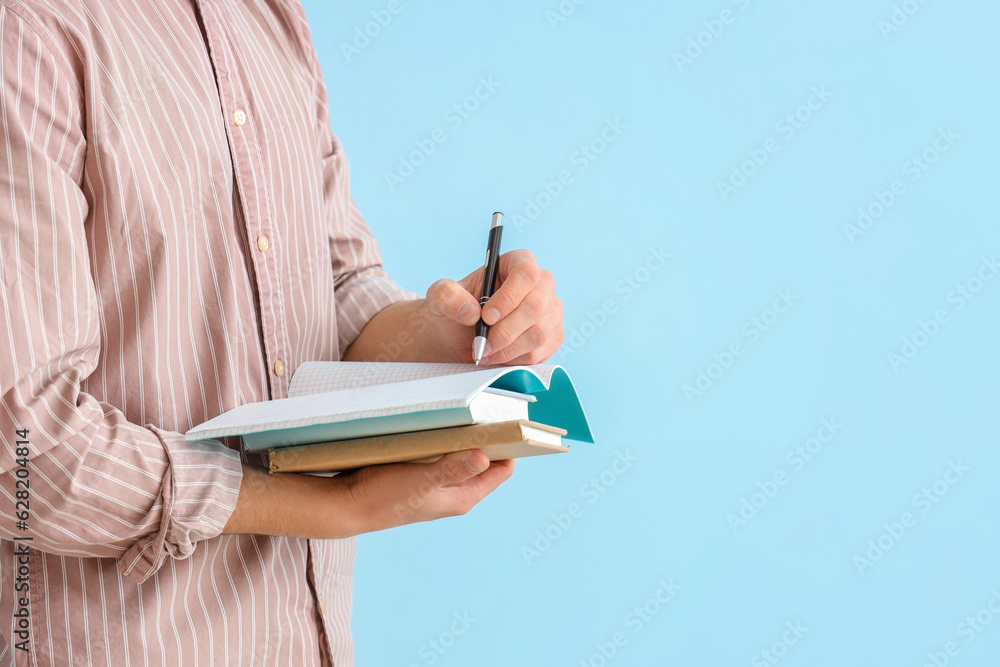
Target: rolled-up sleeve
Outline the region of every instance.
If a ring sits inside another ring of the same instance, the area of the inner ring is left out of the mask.
[[[0,315],[7,340],[0,347],[0,538],[31,537],[31,546],[56,555],[119,558],[119,571],[137,581],[145,580],[168,559],[189,556],[199,541],[219,535],[235,507],[241,479],[240,454],[217,441],[185,443],[181,434],[129,421],[121,411],[83,391],[85,381],[97,368],[102,354],[98,292],[90,275],[85,223],[89,206],[81,188],[86,142],[83,127],[81,89],[68,66],[27,23],[5,7],[0,7],[0,72],[0,127],[5,145],[0,153]]]

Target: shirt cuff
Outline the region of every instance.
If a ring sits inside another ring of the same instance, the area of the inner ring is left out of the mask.
[[[399,301],[421,299],[421,295],[402,289],[379,267],[373,267],[357,274],[337,288],[335,292],[340,355],[342,358],[347,349],[356,339],[363,329],[376,314],[388,306]]]
[[[239,453],[216,440],[186,442],[176,434],[153,427],[149,428],[163,441],[169,464],[156,502],[163,505],[159,531],[138,540],[119,560],[118,569],[125,576],[139,583],[147,579],[162,566],[167,558],[186,558],[192,554],[197,542],[219,536],[236,507],[242,476],[242,465]]]

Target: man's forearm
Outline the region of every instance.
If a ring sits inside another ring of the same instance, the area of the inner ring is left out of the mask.
[[[359,533],[358,516],[349,509],[349,492],[345,486],[328,478],[290,473],[270,474],[261,468],[243,464],[243,474],[237,504],[224,529],[223,533],[250,533],[310,538],[321,536],[328,538],[345,538]]]
[[[223,533],[250,533],[321,539],[342,538],[416,522],[463,514],[510,476],[513,469],[513,459],[491,463],[484,452],[465,452],[449,454],[431,463],[402,463],[371,466],[331,478],[291,473],[270,474],[263,469],[245,465],[237,504],[224,529]]]
[[[556,352],[564,338],[562,322],[563,304],[555,294],[555,280],[551,273],[539,268],[533,255],[525,250],[512,250],[500,257],[499,286],[489,300],[481,306],[480,300],[483,266],[458,282],[442,278],[429,286],[425,299],[396,302],[376,314],[345,352],[343,359],[354,361],[473,363],[472,348],[475,326],[480,320],[490,328],[482,363],[489,365],[540,364]]]
[[[463,360],[457,350],[451,349],[438,338],[425,299],[397,301],[375,315],[345,352],[343,361],[424,362],[459,362]]]

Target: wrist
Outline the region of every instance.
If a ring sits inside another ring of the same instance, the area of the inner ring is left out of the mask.
[[[418,357],[413,360],[442,362],[462,361],[456,357],[455,351],[442,336],[436,323],[441,316],[434,313],[426,299],[419,299],[415,304],[413,313],[410,319],[412,333],[415,343],[414,350]]]
[[[291,473],[270,473],[261,468],[244,464],[241,485],[236,507],[223,530],[223,534],[249,533],[320,539],[345,538],[364,532],[364,517],[359,516],[348,487],[342,480]]]
[[[438,323],[443,316],[434,313],[425,298],[396,302],[379,311],[368,323],[342,356],[344,361],[415,362],[458,362],[463,360],[442,336]]]

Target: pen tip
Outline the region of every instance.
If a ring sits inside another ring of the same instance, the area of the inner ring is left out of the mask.
[[[475,336],[473,343],[473,359],[477,367],[485,354],[486,338],[482,336]]]

